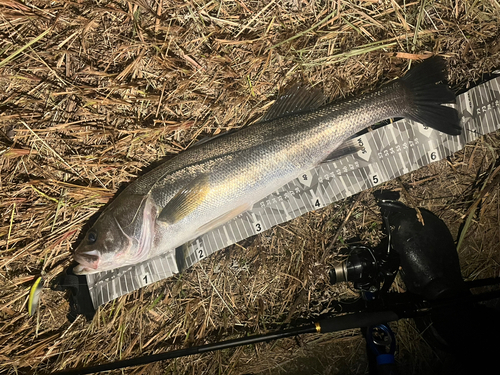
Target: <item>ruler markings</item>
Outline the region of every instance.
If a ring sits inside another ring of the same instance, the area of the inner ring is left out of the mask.
[[[328,170],[328,175],[329,173],[331,183],[328,184],[326,190],[327,194],[334,200],[336,195],[334,188],[334,184],[335,186],[337,185],[335,179],[335,174],[333,173],[332,172],[329,164],[326,165],[326,166]],[[328,188],[330,191],[330,193],[328,193]]]
[[[243,220],[239,221],[240,229],[241,227],[244,231],[245,233],[245,238],[247,238],[253,235],[253,231],[251,231],[250,212],[246,212],[242,214],[242,219]]]
[[[268,208],[270,204],[270,200],[268,199],[266,203],[269,202],[269,205],[266,205],[261,216],[261,222],[262,222],[265,229],[263,230],[267,230],[267,229],[272,227],[273,226],[273,222],[269,215],[269,210]]]
[[[223,247],[224,245],[225,244],[221,241],[220,240],[220,236],[216,236],[216,231],[217,233],[218,229],[217,227],[216,229],[210,232],[211,234],[212,239],[213,237],[213,244],[215,245],[211,247],[214,248]]]
[[[490,128],[488,129],[488,133],[489,133],[493,132],[498,122],[495,117],[496,117],[496,115],[494,109],[494,100],[492,88],[488,87],[484,89],[487,93],[488,97],[487,111],[490,116],[491,120],[490,124],[491,124]]]
[[[161,259],[158,259],[158,262],[161,267],[162,271],[163,276],[164,275],[167,275],[168,274],[165,269],[164,262],[161,261]]]
[[[492,108],[491,112],[493,117],[493,127],[494,129],[497,128],[500,122],[500,114],[499,112],[494,110],[495,108],[495,97],[493,92],[492,90],[490,91],[492,96],[491,102]]]
[[[489,92],[491,96],[491,104],[492,108],[491,112],[494,117],[494,129],[499,125],[500,121],[500,113],[499,111],[495,111],[495,107],[498,108],[497,101],[498,103],[498,96],[500,96],[500,93],[495,91],[492,84],[488,84],[489,90]]]
[[[487,133],[491,132],[490,128],[494,127],[493,126],[493,118],[489,110],[488,109],[488,104],[486,103],[482,103],[481,110],[484,116],[486,124]],[[481,95],[480,96],[484,99],[486,96],[486,101],[489,102],[489,98],[488,91],[484,86],[482,87],[481,87],[479,91]]]
[[[476,88],[475,88],[473,89],[472,90],[472,94],[473,102],[476,108],[476,114],[475,112],[476,117],[474,119],[474,128],[470,129],[469,128],[470,141],[474,141],[479,137],[478,133],[481,133],[478,131],[479,127],[478,125],[479,121],[480,116],[481,118],[480,106],[480,102],[478,97]]]
[[[353,194],[352,189],[352,185],[353,187],[352,181],[351,181],[349,173],[344,173],[342,177],[343,177],[344,184],[346,187],[346,194],[349,194],[349,196]],[[347,180],[347,185],[346,183]]]
[[[411,157],[409,152],[407,143],[403,141],[401,145],[403,151],[405,152],[409,165],[404,165],[403,169],[407,174],[414,164],[414,158]],[[399,127],[400,133],[402,140],[407,139],[409,134],[408,131],[408,124],[405,119],[404,121],[401,121],[401,126]]]
[[[234,243],[238,242],[240,240],[240,236],[237,235],[234,230],[235,229],[234,220],[230,220],[232,221],[227,224],[228,231],[229,230],[231,233],[231,235],[234,241]],[[237,230],[237,227],[236,228]]]
[[[289,191],[290,196],[290,200],[293,200],[297,208],[297,216],[299,216],[306,212],[303,211],[303,206],[300,206],[298,200],[299,199],[295,196],[299,193],[297,190],[298,188],[296,184],[297,184],[297,179],[295,179],[290,185],[289,183],[290,188]]]
[[[232,225],[232,227],[235,227],[238,233],[238,241],[242,240],[244,238],[241,232],[240,227],[240,226],[236,220],[233,220]],[[239,217],[243,217],[243,215],[239,215]]]
[[[294,197],[293,189],[290,188],[290,186],[287,190],[287,198],[289,203],[290,201],[290,206],[295,205],[295,209],[292,208],[290,215],[292,216],[293,213],[297,211],[300,211],[300,209]],[[289,186],[288,184],[287,186]]]
[[[121,289],[129,291],[128,284],[128,278],[126,277],[122,277],[124,278],[119,278],[115,279],[120,281]]]
[[[340,196],[340,200],[346,197],[343,195],[343,191],[341,185],[339,184],[340,178],[336,173],[336,170],[334,170],[333,173],[333,179],[335,186],[335,192],[334,196],[338,201],[339,199],[338,197]]]
[[[439,139],[439,141],[435,147],[437,149],[438,153],[438,160],[441,160],[447,157],[448,155],[447,149],[445,146],[445,140],[444,138],[440,136]]]
[[[469,130],[477,125],[475,120],[475,116],[474,109],[476,106],[475,102],[474,104],[474,99],[472,90],[469,92],[467,92],[467,105],[470,106],[470,112],[471,116],[469,120],[465,124],[464,129],[464,133],[465,143],[468,143],[472,141],[471,136],[472,138],[472,134]]]
[[[482,123],[481,119],[482,120],[485,121],[486,119],[485,113],[483,110],[481,91],[482,90],[478,87],[476,91],[476,98],[478,107],[477,111],[479,115],[477,122]],[[475,139],[479,138],[479,136],[483,135],[483,131],[477,131],[475,134]],[[483,124],[482,129],[483,129],[487,128]],[[475,128],[478,129],[479,127]]]
[[[367,182],[369,181],[366,172],[366,167],[363,167],[358,169],[358,172],[360,176],[359,183],[359,190],[362,191],[369,188],[369,186]]]
[[[488,91],[483,85],[479,90],[479,96],[484,100],[481,102],[481,106],[480,108],[483,118],[484,116],[484,121],[486,124],[485,128],[488,133],[490,132],[490,126],[492,126],[492,117],[487,115],[491,115],[490,114],[487,107],[487,103],[489,102],[489,98]],[[486,133],[482,132],[480,133],[484,134]],[[485,99],[486,103],[484,101]]]
[[[436,159],[432,160],[430,154],[431,153],[430,148],[427,148],[426,145],[427,143],[422,142],[421,145],[421,147],[423,151],[423,164],[430,164]],[[436,157],[437,159],[437,156]]]
[[[280,222],[279,223],[286,221],[286,216],[284,211],[280,206],[281,201],[280,200],[280,195],[277,195],[277,196],[273,198],[274,212],[276,217],[279,218],[276,220]]]

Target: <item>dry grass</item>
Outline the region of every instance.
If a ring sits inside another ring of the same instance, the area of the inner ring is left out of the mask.
[[[247,333],[257,333],[297,318],[315,316],[330,301],[355,296],[346,286],[329,286],[326,273],[343,241],[323,261],[322,254],[357,198],[349,199],[302,217],[218,253],[179,276],[148,287],[101,307],[90,324],[81,318],[70,324],[65,317],[69,307],[62,294],[49,291],[43,293],[39,315],[28,317],[26,306],[28,288],[40,273],[51,279],[69,265],[70,253],[82,227],[117,191],[152,163],[182,151],[198,139],[247,124],[263,113],[281,87],[302,78],[320,86],[331,99],[364,91],[402,74],[412,60],[435,52],[448,58],[451,83],[460,89],[500,66],[500,3],[496,1],[450,0],[405,2],[393,0],[286,1],[209,0],[28,1],[0,0],[0,268],[0,371],[8,374],[51,371],[206,343]],[[459,249],[464,276],[470,279],[498,275],[500,226],[498,178],[489,179],[499,165],[499,133],[485,136],[452,157],[386,184],[386,188],[405,189],[407,202],[431,209],[446,221],[456,237],[461,226],[470,218]],[[230,374],[292,372],[293,358],[301,355],[322,358],[317,373],[365,373],[361,339],[354,331],[320,337],[313,335],[129,369],[126,373]],[[402,373],[433,373],[439,360],[406,322],[399,322]],[[369,191],[361,196],[340,235],[343,240],[357,235],[369,244],[379,239],[380,218]],[[329,348],[329,362],[320,356],[321,348]]]

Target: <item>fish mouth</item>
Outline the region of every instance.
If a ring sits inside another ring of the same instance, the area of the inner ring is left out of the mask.
[[[74,268],[74,271],[80,273],[84,272],[85,273],[89,273],[95,272],[99,265],[101,258],[101,253],[97,250],[93,250],[91,251],[75,253],[74,259],[80,264]]]

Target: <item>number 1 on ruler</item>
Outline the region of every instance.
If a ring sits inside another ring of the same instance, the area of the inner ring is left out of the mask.
[[[142,286],[145,286],[152,282],[152,280],[151,276],[149,272],[144,272],[140,277]]]

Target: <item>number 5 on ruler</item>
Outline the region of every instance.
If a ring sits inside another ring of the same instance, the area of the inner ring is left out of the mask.
[[[369,176],[370,180],[373,185],[377,185],[381,182],[380,179],[379,175],[377,174],[373,174]]]

